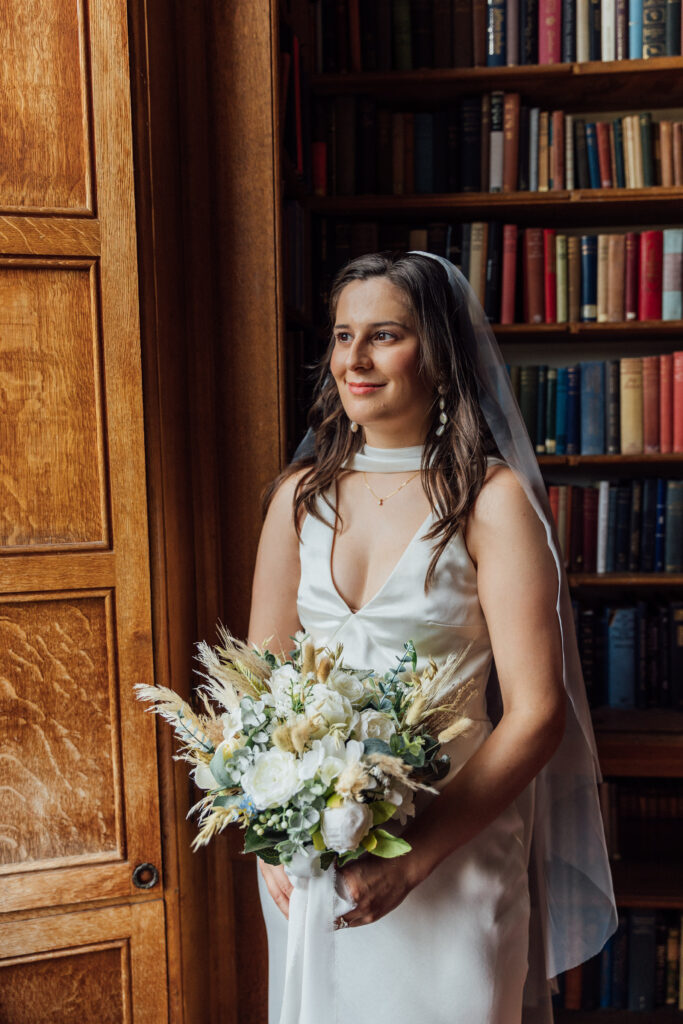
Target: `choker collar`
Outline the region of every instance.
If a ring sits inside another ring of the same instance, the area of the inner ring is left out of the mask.
[[[356,471],[375,472],[383,473],[415,471],[421,468],[424,446],[420,445],[397,448],[375,448],[366,444],[360,451],[354,455],[344,464],[344,468]]]

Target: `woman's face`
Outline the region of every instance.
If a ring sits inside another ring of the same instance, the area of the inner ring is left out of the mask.
[[[353,281],[344,288],[338,299],[334,329],[334,346],[331,362],[331,370],[337,385],[343,407],[349,418],[364,428],[367,444],[378,447],[399,447],[424,443],[433,414],[434,391],[426,385],[418,371],[420,345],[407,296],[386,277],[374,277],[364,281]]]

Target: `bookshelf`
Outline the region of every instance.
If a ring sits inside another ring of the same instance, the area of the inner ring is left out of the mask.
[[[336,270],[333,231],[338,224],[350,232],[372,221],[381,237],[396,223],[404,230],[438,221],[455,224],[491,220],[531,227],[593,231],[640,230],[683,225],[683,185],[636,188],[579,188],[544,191],[456,192],[393,194],[314,194],[310,154],[306,169],[297,175],[287,154],[283,157],[283,199],[300,205],[306,225],[306,301],[301,308],[286,307],[287,352],[290,360],[322,353],[325,344],[323,304],[315,299],[326,287],[325,273]],[[288,26],[301,33],[301,56],[307,101],[309,142],[316,104],[322,111],[338,97],[365,99],[395,112],[443,109],[465,97],[480,96],[496,91],[520,93],[523,102],[579,115],[598,110],[604,113],[680,108],[683,120],[683,56],[602,62],[598,61],[500,67],[457,67],[396,71],[321,73],[316,70],[315,35],[308,6],[301,0],[284,4]],[[506,361],[532,364],[615,359],[625,355],[660,354],[683,349],[683,320],[492,324]],[[602,773],[609,779],[680,779],[683,788],[683,711],[656,708],[628,709],[597,707],[593,714]],[[591,483],[606,476],[683,478],[683,453],[640,453],[605,455],[538,455],[545,479]],[[635,572],[587,573],[568,573],[572,596],[599,604],[620,601],[674,601],[683,597],[683,573]],[[614,863],[615,890],[620,907],[683,911],[683,886],[675,867],[621,860]],[[645,1019],[644,1015],[622,1011],[556,1011],[557,1022],[619,1024]],[[290,406],[307,393],[301,369],[288,367]],[[665,1024],[681,1024],[683,1013],[666,1007],[646,1018]],[[290,408],[290,453],[302,432],[304,422],[299,412]]]

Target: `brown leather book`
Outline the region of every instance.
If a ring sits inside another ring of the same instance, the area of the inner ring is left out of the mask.
[[[660,180],[662,186],[674,186],[673,142],[673,122],[664,120],[659,123]]]
[[[601,188],[609,188],[613,187],[613,182],[611,164],[611,159],[609,137],[609,124],[603,120],[596,123],[596,131]]]
[[[625,234],[609,234],[608,239],[607,295],[607,322],[623,322],[625,318],[625,272],[626,238]]]
[[[528,228],[524,230],[523,241],[524,299],[524,319],[527,324],[542,323],[544,319],[544,246],[543,228]]]
[[[645,453],[656,453],[660,451],[659,438],[659,356],[655,355],[643,356],[642,365],[643,387],[643,445]]]
[[[504,137],[503,160],[503,184],[501,189],[505,192],[518,190],[520,97],[520,93],[506,93],[504,97]]]
[[[501,324],[513,324],[515,319],[517,254],[518,244],[518,226],[513,224],[506,224],[503,228],[503,256],[501,281],[502,285],[501,294]]]
[[[551,166],[552,188],[555,191],[564,189],[565,175],[565,151],[564,128],[564,115],[562,111],[553,111],[552,116],[552,162]]]

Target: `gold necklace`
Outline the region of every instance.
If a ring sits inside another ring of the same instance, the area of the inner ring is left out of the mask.
[[[405,480],[393,491],[382,497],[378,496],[367,481],[367,476],[365,472],[362,473],[364,483],[366,487],[376,500],[379,506],[382,506],[388,499],[396,494],[401,490],[419,474],[421,470],[416,470],[410,477]]]

